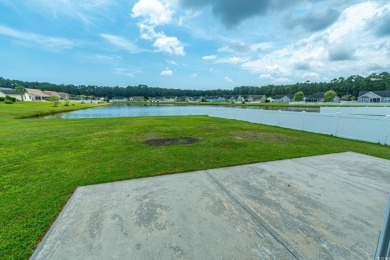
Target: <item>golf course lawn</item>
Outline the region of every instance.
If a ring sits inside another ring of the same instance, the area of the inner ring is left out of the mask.
[[[205,169],[331,153],[351,151],[390,159],[390,147],[381,145],[349,140],[322,135],[237,121],[199,116],[151,117],[89,119],[14,119],[39,114],[49,113],[63,109],[79,109],[93,104],[81,104],[65,107],[61,103],[57,109],[48,103],[19,102],[9,105],[0,102],[0,259],[24,259],[29,257],[37,244],[61,210],[77,186]],[[150,145],[144,142],[151,139],[189,137],[196,138],[198,142],[187,144],[182,142],[157,146]]]

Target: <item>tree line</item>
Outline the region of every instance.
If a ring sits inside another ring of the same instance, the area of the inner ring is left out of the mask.
[[[366,77],[355,75],[346,78],[342,77],[336,78],[328,82],[313,82],[307,81],[303,83],[288,84],[282,85],[250,86],[240,86],[236,87],[232,90],[217,89],[213,90],[191,90],[167,88],[151,87],[144,85],[122,87],[114,86],[116,87],[89,85],[57,84],[42,82],[31,82],[7,79],[0,77],[0,87],[9,88],[15,88],[19,86],[49,91],[63,92],[75,95],[80,95],[111,98],[117,96],[129,97],[133,96],[156,97],[205,96],[243,95],[264,95],[268,96],[281,95],[293,95],[300,91],[306,95],[310,95],[317,92],[325,92],[329,90],[335,91],[339,97],[345,96],[348,97],[357,97],[360,91],[379,91],[390,90],[390,75],[387,71],[380,73],[373,73]]]

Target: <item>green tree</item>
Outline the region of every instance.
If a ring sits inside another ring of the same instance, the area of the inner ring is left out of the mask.
[[[330,102],[334,100],[334,99],[337,95],[337,93],[333,90],[327,90],[329,91],[325,92],[324,97],[324,101],[326,102]]]
[[[24,98],[23,97],[26,92],[27,92],[26,88],[25,88],[22,86],[16,86],[14,90],[22,95],[21,96],[22,101],[24,101]]]
[[[296,92],[294,96],[294,101],[295,101],[299,102],[304,100],[304,93],[301,91],[297,92]]]

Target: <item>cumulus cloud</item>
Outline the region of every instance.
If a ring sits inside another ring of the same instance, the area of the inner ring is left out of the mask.
[[[140,49],[135,45],[131,42],[121,37],[113,35],[107,34],[100,34],[101,37],[108,41],[115,46],[119,48],[127,51],[131,53],[135,53],[140,52]]]
[[[133,6],[131,15],[134,19],[139,17],[143,19],[138,25],[141,31],[141,38],[148,40],[154,41],[153,45],[157,51],[181,56],[185,55],[184,47],[177,37],[171,36],[166,36],[164,32],[156,32],[155,30],[156,26],[170,23],[172,19],[173,12],[168,4],[164,4],[159,0],[140,0]]]
[[[309,13],[301,17],[291,17],[287,18],[284,22],[287,27],[292,28],[298,26],[302,27],[303,28],[308,31],[313,32],[321,30],[326,28],[335,22],[338,18],[340,14],[339,11],[335,10],[336,9],[329,8],[328,10],[321,12],[313,13]]]
[[[0,25],[0,34],[17,39],[22,40],[29,43],[34,43],[54,51],[58,51],[66,49],[71,49],[76,45],[74,41],[68,39],[43,35],[27,32],[20,31],[9,27]]]
[[[183,56],[184,54],[184,48],[181,44],[179,40],[175,37],[168,37],[164,35],[158,37],[154,43],[155,44],[152,45],[156,47],[158,51],[165,52],[170,54],[181,55]]]
[[[208,56],[203,56],[202,59],[205,60],[215,60],[217,57],[214,55],[206,55]]]
[[[167,68],[160,72],[160,75],[165,76],[172,76],[173,75],[173,71],[167,67]]]
[[[367,30],[367,25],[371,24],[379,18],[383,20],[382,12],[390,8],[390,4],[385,5],[374,2],[365,2],[350,6],[343,11],[335,23],[323,30],[315,32],[310,36],[295,43],[272,51],[264,55],[259,58],[246,61],[240,64],[240,68],[253,73],[258,74],[261,79],[271,80],[275,82],[281,82],[287,78],[294,79],[295,83],[298,78],[305,80],[326,80],[323,75],[330,77],[341,75],[362,74],[366,74],[370,72],[370,68],[378,68],[374,65],[382,64],[382,67],[390,67],[390,61],[389,57],[390,43],[387,38]]]
[[[144,18],[147,23],[155,25],[166,24],[170,22],[172,18],[172,14],[175,12],[170,9],[169,4],[164,4],[157,0],[141,0],[133,6],[131,16],[135,18],[140,17]]]

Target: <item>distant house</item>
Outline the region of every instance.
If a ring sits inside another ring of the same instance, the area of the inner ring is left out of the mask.
[[[57,92],[53,91],[44,91],[42,92],[48,95],[48,96],[52,96],[57,97],[60,99],[61,99],[61,95]]]
[[[0,97],[4,97],[9,96],[13,98],[17,98],[15,99],[20,101],[22,100],[22,96],[21,93],[17,92],[13,89],[9,88],[0,88]]]
[[[202,101],[204,97],[202,96],[195,96],[193,97],[192,98],[193,102],[202,102]]]
[[[224,97],[218,96],[208,96],[206,99],[207,102],[224,102],[226,101]]]
[[[144,96],[133,96],[129,98],[129,101],[144,101],[145,100]]]
[[[126,102],[129,100],[125,97],[120,96],[116,96],[112,98],[112,101],[115,102]]]
[[[293,101],[294,99],[295,98],[291,95],[276,95],[271,97],[272,98],[272,102],[284,103],[288,103]]]
[[[64,100],[67,99],[71,99],[71,95],[67,93],[63,92],[58,92],[59,96],[60,94],[60,99]]]
[[[304,98],[305,102],[325,102],[324,100],[324,96],[326,92],[318,92],[311,95],[310,95]],[[336,96],[332,101],[335,102],[339,102],[339,97]]]
[[[262,103],[266,102],[266,96],[264,95],[249,95],[246,100],[247,101],[253,103]]]
[[[175,97],[174,101],[177,102],[188,102],[187,98],[189,97],[182,96],[180,97]]]
[[[390,101],[390,91],[360,91],[359,94],[358,98],[358,102],[367,103],[389,103]]]
[[[26,88],[26,92],[27,91],[24,95],[24,100],[27,101],[47,101],[50,96],[42,91],[38,89],[36,89]]]

